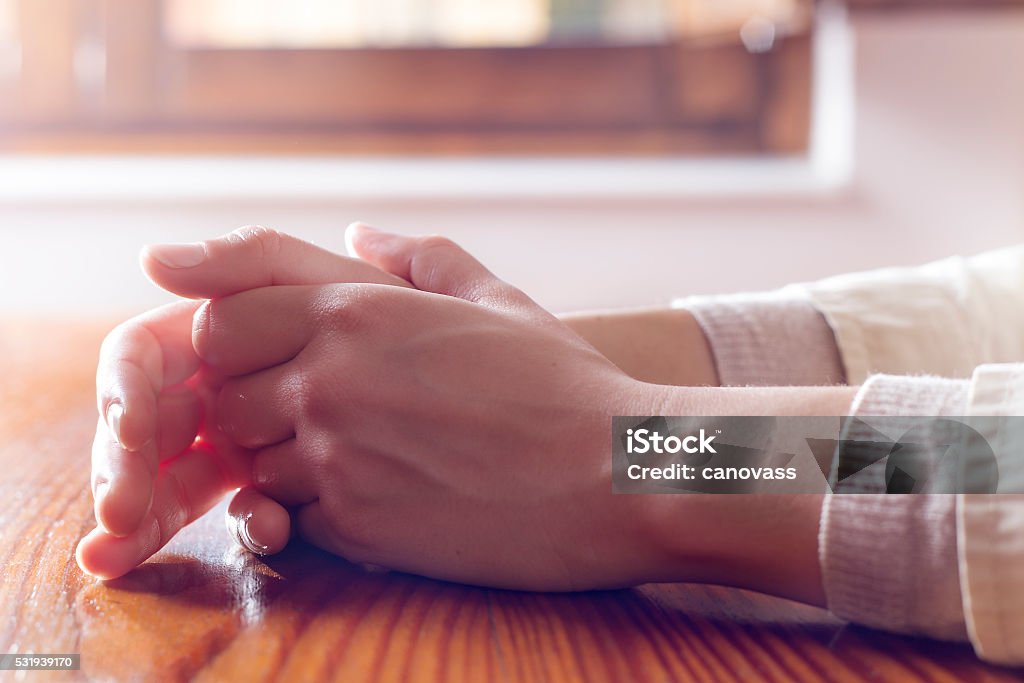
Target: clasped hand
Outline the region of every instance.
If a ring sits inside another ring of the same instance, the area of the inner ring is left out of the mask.
[[[610,416],[642,408],[644,389],[553,316],[444,237],[406,238],[355,224],[346,234],[352,258],[337,255],[275,231],[251,227],[204,243],[147,247],[141,263],[154,283],[185,298],[117,326],[103,343],[97,376],[98,424],[91,460],[97,527],[81,541],[77,555],[81,568],[101,578],[118,577],[144,561],[232,490],[228,524],[242,546],[264,555],[281,550],[293,534],[349,560],[450,580],[518,588],[556,590],[623,585],[645,580],[660,560],[645,536],[635,497],[610,495]]]

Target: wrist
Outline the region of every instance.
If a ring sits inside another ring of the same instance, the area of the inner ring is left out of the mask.
[[[641,516],[647,528],[646,535],[652,545],[651,556],[659,558],[659,563],[648,568],[644,581],[705,583],[738,587],[821,606],[826,604],[818,555],[818,534],[823,494],[645,494]]]
[[[700,582],[741,587],[818,605],[825,604],[818,558],[818,533],[823,495],[813,494],[727,494],[667,493],[663,494],[615,494],[619,498],[635,499],[621,504],[632,511],[632,527],[627,531],[644,544],[645,552],[634,554],[638,561],[639,582]],[[855,389],[846,387],[834,388],[793,389],[783,388],[733,389],[660,386],[638,383],[632,387],[629,411],[620,414],[665,415],[845,414]]]

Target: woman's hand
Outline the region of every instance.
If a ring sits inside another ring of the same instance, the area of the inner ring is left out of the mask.
[[[178,530],[207,510],[228,492],[248,484],[252,467],[248,455],[218,434],[213,400],[219,392],[221,377],[202,365],[192,346],[192,323],[199,301],[180,301],[146,313],[118,326],[103,343],[97,375],[97,399],[100,416],[92,453],[92,483],[98,527],[79,544],[78,561],[84,570],[106,579],[125,573],[161,548]],[[263,228],[243,228],[225,237],[197,244],[156,247],[144,251],[141,265],[156,283],[183,296],[209,298],[269,285],[359,281],[409,287],[408,283],[358,260],[337,255],[291,237]],[[248,514],[234,518],[239,541],[253,550],[278,551],[288,539],[288,515],[277,503],[244,489],[233,504],[233,509],[244,508]]]
[[[518,588],[556,590],[631,584],[647,578],[652,551],[637,528],[639,497],[611,496],[610,417],[629,412],[643,385],[631,379],[566,326],[445,238],[403,238],[362,228],[352,234],[358,253],[421,290],[362,284],[262,288],[207,302],[196,314],[194,345],[204,363],[227,376],[218,401],[221,430],[240,447],[254,450],[253,484],[261,492],[297,510],[294,517],[298,532],[312,542],[349,559],[450,580]]]

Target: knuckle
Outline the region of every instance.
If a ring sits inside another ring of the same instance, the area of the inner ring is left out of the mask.
[[[512,308],[520,306],[527,302],[528,298],[521,290],[497,278],[493,278],[484,281],[475,286],[474,296],[479,299],[486,299],[493,304],[503,308]]]
[[[429,235],[421,239],[418,246],[418,251],[424,253],[440,249],[444,250],[459,249],[458,245],[450,238],[440,235]]]
[[[168,497],[164,506],[155,506],[154,513],[157,532],[157,548],[162,547],[183,527],[193,518],[194,508],[187,488],[178,476],[172,474],[167,476]]]
[[[300,415],[306,418],[319,413],[319,385],[320,381],[318,373],[309,373],[298,367],[289,388],[289,399],[296,407]]]
[[[284,235],[275,229],[257,225],[242,226],[228,235],[229,241],[236,241],[249,246],[254,251],[257,258],[266,260],[273,259],[280,250]]]
[[[344,543],[346,550],[346,559],[355,562],[368,562],[374,559],[377,536],[374,532],[375,522],[362,507],[354,504],[335,501],[327,505],[328,513],[332,521],[332,528],[339,540]]]
[[[101,343],[100,350],[100,357],[103,358],[109,357],[114,352],[116,347],[120,344],[124,336],[124,328],[127,323],[121,323],[108,332]]]
[[[461,251],[461,247],[449,238],[439,235],[431,235],[421,239],[414,250],[411,258],[410,271],[422,273],[432,271],[435,263],[441,261],[447,255]]]
[[[104,338],[100,347],[100,358],[110,362],[122,356],[125,349],[137,349],[153,339],[144,339],[145,328],[132,319],[116,325]]]
[[[193,317],[192,341],[195,352],[202,360],[210,361],[212,356],[213,340],[212,328],[213,324],[214,307],[212,301],[206,301],[198,308]]]
[[[264,451],[257,451],[253,458],[252,465],[252,477],[254,488],[266,494],[272,494],[282,481],[280,465],[270,452]]]
[[[339,410],[345,410],[340,404],[341,397],[331,378],[322,373],[297,372],[289,388],[289,401],[294,404],[296,412],[296,432],[303,428],[313,430],[325,438],[324,433],[330,434],[330,425],[334,424]],[[318,429],[325,426],[328,429]]]
[[[365,286],[354,284],[350,285],[338,285],[330,288],[326,296],[315,304],[321,318],[333,332],[351,333],[361,328],[374,317],[380,305],[377,292]]]

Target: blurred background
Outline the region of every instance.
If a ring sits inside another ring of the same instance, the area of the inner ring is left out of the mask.
[[[0,312],[68,316],[127,314],[167,300],[138,273],[135,253],[146,242],[194,240],[259,222],[342,251],[344,225],[356,219],[404,232],[443,232],[462,242],[492,268],[554,310],[666,303],[673,296],[769,287],[855,269],[914,262],[1012,243],[1024,238],[1024,1],[992,0],[312,0],[0,0]]]

